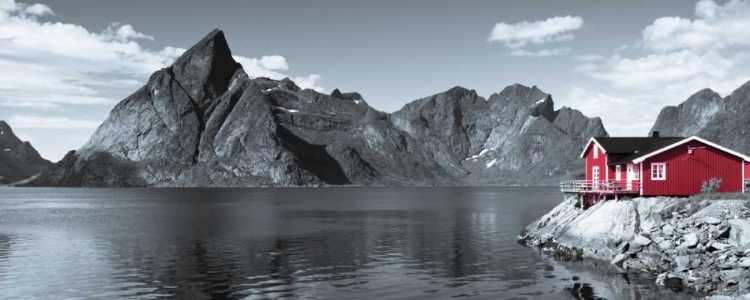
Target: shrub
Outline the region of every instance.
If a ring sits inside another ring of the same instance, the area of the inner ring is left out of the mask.
[[[704,181],[701,188],[701,193],[706,194],[719,192],[718,191],[722,183],[722,180],[717,178],[713,178],[708,181]]]

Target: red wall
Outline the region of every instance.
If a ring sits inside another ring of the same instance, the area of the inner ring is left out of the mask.
[[[742,192],[742,171],[744,164],[742,159],[704,144],[697,141],[691,141],[645,160],[642,165],[643,196],[687,196],[700,193],[702,183],[713,178],[719,178],[723,181],[718,192]],[[659,163],[666,162],[666,181],[651,180],[651,163]],[[705,147],[699,149],[695,149],[692,154],[688,154],[688,147]]]
[[[744,177],[746,178],[750,178],[750,163],[746,162],[745,165],[745,172]]]
[[[586,180],[593,180],[592,169],[593,166],[599,166],[600,173],[599,177],[601,181],[606,179],[607,165],[606,167],[606,158],[603,151],[600,147],[593,147],[596,145],[593,143],[591,143],[587,151],[586,156]],[[594,151],[591,151],[596,148],[598,152],[598,158],[594,160]]]

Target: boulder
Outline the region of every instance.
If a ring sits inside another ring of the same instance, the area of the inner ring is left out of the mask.
[[[708,216],[701,219],[702,222],[707,224],[714,225],[720,224],[722,220],[717,217],[713,216]]]
[[[738,263],[739,266],[742,267],[746,268],[750,267],[750,258],[742,258]]]
[[[684,239],[683,243],[677,248],[681,249],[684,249],[691,248],[695,247],[698,243],[698,238],[697,234],[693,233],[689,233],[691,234],[688,234],[683,237]]]
[[[731,229],[729,233],[729,244],[736,247],[741,248],[750,247],[750,220],[738,219],[733,219],[729,221]]]
[[[667,240],[665,240],[658,244],[659,249],[663,251],[670,249],[672,249],[673,245],[671,241]]]
[[[712,242],[708,247],[709,251],[719,251],[727,249],[727,248],[731,246],[728,244],[717,242]]]
[[[681,256],[679,256],[675,258],[676,270],[677,271],[679,272],[687,270],[690,262],[689,256],[685,255]]]
[[[621,253],[617,255],[616,255],[611,262],[612,265],[616,265],[618,266],[622,265],[622,262],[626,260],[628,258],[628,254],[626,253]]]
[[[632,242],[634,245],[643,246],[647,246],[651,244],[652,242],[652,240],[642,235],[638,235]]]

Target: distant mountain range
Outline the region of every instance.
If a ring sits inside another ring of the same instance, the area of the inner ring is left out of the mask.
[[[537,88],[514,84],[484,100],[472,90],[459,87],[411,102],[392,114],[376,111],[357,93],[345,93],[335,90],[329,95],[308,89],[302,90],[290,80],[250,79],[233,57],[222,32],[216,29],[187,51],[169,67],[155,72],[144,86],[118,104],[85,145],[77,151],[71,151],[59,162],[48,168],[40,167],[43,172],[25,184],[29,186],[86,186],[109,187],[144,186],[309,186],[332,185],[469,185],[484,184],[525,185],[556,184],[560,179],[582,177],[584,163],[578,156],[585,142],[592,136],[609,136],[599,118],[588,118],[579,111],[566,107],[556,110],[551,96]],[[665,135],[707,134],[706,138],[740,150],[748,149],[748,139],[733,140],[743,135],[750,112],[742,111],[742,102],[750,99],[744,86],[724,100],[709,90],[701,91],[679,106],[665,108],[653,128]],[[12,180],[36,173],[32,170]],[[734,130],[728,138],[725,129]]]
[[[702,90],[692,95],[684,102],[677,106],[669,106],[662,109],[652,129],[659,131],[662,136],[687,136],[696,135],[742,153],[750,154],[750,81],[735,90],[729,95],[723,98],[717,93],[709,89]]]
[[[9,125],[3,121],[0,121],[0,184],[7,184],[28,178],[44,170],[52,165],[50,161],[43,159],[30,143],[22,141],[16,136]]]

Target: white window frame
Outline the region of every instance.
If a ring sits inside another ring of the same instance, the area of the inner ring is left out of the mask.
[[[616,165],[615,168],[615,180],[620,181],[621,179],[621,165]]]
[[[594,154],[594,158],[593,156],[594,159],[598,159],[598,147],[595,143],[593,147]]]
[[[650,171],[651,175],[651,180],[661,181],[666,180],[667,172],[666,163],[651,163],[651,167]],[[661,167],[662,169],[662,173],[660,177],[655,177],[656,166],[657,167]]]

